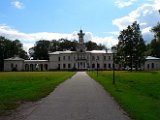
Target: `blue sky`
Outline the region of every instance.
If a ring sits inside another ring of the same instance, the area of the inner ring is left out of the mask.
[[[160,0],[0,0],[0,34],[8,38],[13,40],[18,38],[24,45],[25,50],[34,45],[37,40],[44,39],[53,40],[51,39],[67,38],[72,40],[77,38],[76,33],[82,28],[86,34],[85,39],[86,41],[91,40],[95,42],[104,44],[108,47],[110,47],[118,42],[117,38],[119,31],[131,24],[136,20],[140,24],[143,36],[146,41],[150,41],[153,36],[150,30],[160,19],[160,16],[157,11],[160,7]]]

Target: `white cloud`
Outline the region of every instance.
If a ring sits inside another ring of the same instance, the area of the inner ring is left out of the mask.
[[[16,0],[11,3],[15,8],[19,9],[23,9],[24,8],[24,4],[21,2],[17,0]]]
[[[152,27],[156,25],[160,18],[159,13],[158,15],[158,11],[160,8],[160,0],[155,0],[153,1],[151,2],[153,3],[147,4],[147,3],[142,5],[142,6],[139,7],[135,10],[131,12],[126,16],[116,19],[112,21],[113,25],[116,25],[119,29],[120,30],[124,29],[125,28],[129,25],[130,25],[135,21],[137,21],[140,25],[142,32],[143,35],[148,35],[148,36],[150,35],[151,37],[151,35],[150,31],[147,32],[145,31]],[[150,37],[146,37],[144,36],[144,38],[152,38]]]
[[[128,15],[121,18],[120,18],[113,20],[113,24],[117,26],[119,26],[117,27],[121,30],[125,28],[129,25],[133,23],[134,21],[138,21],[141,25],[141,22],[144,26],[144,23],[148,23],[150,21],[141,21],[142,18],[143,20],[143,18],[151,15],[156,14],[156,12],[153,6],[149,4],[145,4],[135,10],[129,13]]]
[[[155,0],[154,5],[155,9],[158,10],[160,9],[160,0]]]
[[[6,25],[0,25],[0,34],[1,36],[5,36],[7,38],[11,40],[13,40],[17,39],[21,41],[24,45],[25,50],[28,50],[29,47],[34,46],[34,43],[39,40],[45,39],[46,40],[50,40],[64,38],[71,39],[69,40],[77,39],[75,35],[74,34],[70,34],[56,33],[41,32],[37,33],[31,33],[29,34],[21,32]]]
[[[34,45],[36,41],[44,39],[45,40],[51,40],[55,39],[57,40],[63,38],[65,38],[71,40],[78,40],[78,38],[77,33],[80,31],[74,31],[74,32],[70,34],[60,33],[50,33],[46,32],[32,33],[29,34],[21,32],[6,25],[0,25],[0,36],[3,36],[11,40],[15,40],[16,39],[20,40],[23,44],[24,49],[25,49],[27,52],[30,47],[34,46]],[[101,37],[95,36],[90,32],[86,32],[84,38],[85,42],[90,41],[90,40],[97,43],[97,44],[101,44],[99,43],[106,45],[107,48],[109,48],[114,45],[117,44],[117,40],[113,37],[112,36],[108,37]]]
[[[86,32],[85,34],[84,41],[85,39],[85,43],[86,41],[90,41],[90,40],[97,43],[98,44],[102,44],[106,46],[107,48],[111,48],[112,46],[117,44],[118,42],[119,41],[112,36],[103,37],[95,36],[94,37],[93,33],[89,32]]]
[[[116,39],[112,36],[102,37],[94,36],[92,39],[92,41],[97,43],[98,44],[103,44],[108,48],[110,48],[115,45],[118,44],[118,40]]]
[[[142,30],[143,38],[145,39],[147,43],[151,40],[153,39],[154,35],[151,31],[151,28],[153,27],[147,27],[143,29]]]
[[[120,8],[122,8],[130,6],[138,0],[116,0],[115,5],[119,7]]]
[[[144,28],[142,31],[142,34],[148,34],[152,28],[153,27],[146,27],[148,28]]]

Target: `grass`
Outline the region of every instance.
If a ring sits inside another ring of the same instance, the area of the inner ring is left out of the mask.
[[[114,86],[112,83],[112,71],[100,71],[98,77],[97,78],[96,72],[88,72],[88,73],[90,76],[101,84],[103,85],[103,86],[116,100],[129,114],[133,119],[138,120],[160,120],[160,72],[132,72],[116,71],[116,77],[115,75],[116,83]]]
[[[8,114],[10,110],[17,108],[20,104],[20,103],[30,101],[36,101],[46,96],[55,89],[55,87],[67,79],[71,77],[74,73],[75,72],[1,72],[0,75],[0,115],[6,115]]]

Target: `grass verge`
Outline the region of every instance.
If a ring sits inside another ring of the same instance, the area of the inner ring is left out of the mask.
[[[112,83],[112,71],[100,71],[98,77],[96,73],[97,72],[88,72],[89,75],[94,79],[100,83],[117,101],[130,115],[133,119],[138,120],[160,120],[160,72],[130,72],[116,71],[116,77],[115,75],[116,83],[114,86]]]
[[[3,72],[1,73],[0,74],[0,115],[6,115],[8,114],[10,110],[17,108],[20,104],[20,103],[30,101],[36,101],[46,96],[55,89],[55,87],[75,74],[73,73],[75,72]]]

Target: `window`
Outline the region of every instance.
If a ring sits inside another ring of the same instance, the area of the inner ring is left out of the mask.
[[[96,57],[92,56],[92,60],[95,60],[95,58]]]
[[[70,56],[68,56],[68,60],[70,60]]]
[[[65,60],[65,56],[63,56],[63,60]]]
[[[87,68],[90,68],[89,63],[87,63]]]
[[[106,56],[104,56],[104,60],[106,60]]]
[[[95,64],[92,64],[92,68],[95,68]]]
[[[87,60],[89,60],[89,56],[87,56]]]
[[[108,56],[108,60],[111,60],[111,56]]]
[[[83,65],[84,69],[86,65],[85,64],[84,62]]]
[[[71,68],[71,64],[68,64],[68,68],[70,69]]]
[[[106,64],[104,64],[104,68],[106,68]]]
[[[108,68],[110,69],[111,68],[111,64],[108,64]]]
[[[30,70],[33,71],[34,69],[34,65],[32,64],[30,64]]]
[[[85,59],[85,55],[82,55],[82,59]]]
[[[150,65],[148,63],[147,66],[148,70],[150,67]]]
[[[97,60],[99,60],[99,56],[97,56]]]
[[[48,71],[48,64],[46,64],[44,66],[46,71],[47,69]]]
[[[152,63],[152,69],[154,69],[154,63]]]
[[[43,64],[40,64],[40,70],[43,71]]]
[[[66,64],[63,64],[63,68],[65,69],[66,68]]]
[[[60,64],[58,64],[58,70],[60,70]]]
[[[25,64],[25,70],[28,71],[29,71],[29,65],[27,64]]]
[[[60,57],[59,56],[58,61],[60,61]]]
[[[14,66],[12,62],[11,64],[11,68],[15,67]]]

